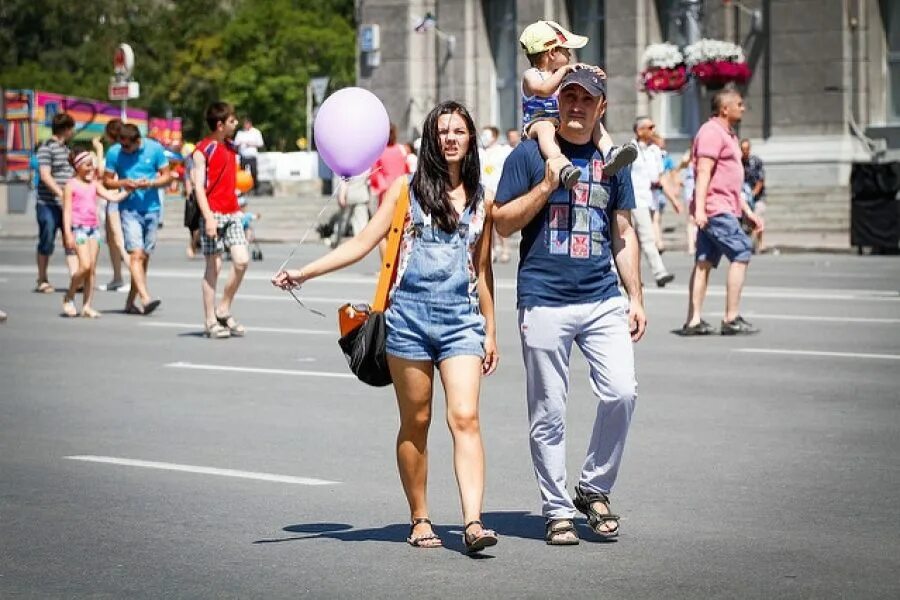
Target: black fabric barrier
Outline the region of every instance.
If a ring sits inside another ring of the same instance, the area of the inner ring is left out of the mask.
[[[861,247],[870,247],[881,252],[896,253],[900,247],[900,201],[897,196],[900,192],[900,161],[881,163],[853,163],[851,174],[851,245]]]

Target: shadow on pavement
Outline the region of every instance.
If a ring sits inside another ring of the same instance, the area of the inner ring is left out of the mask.
[[[409,526],[405,524],[390,524],[380,528],[354,529],[352,525],[344,523],[306,523],[286,526],[282,530],[289,533],[308,534],[289,537],[256,540],[252,544],[263,544],[318,539],[331,539],[349,542],[378,541],[404,543],[409,533]],[[543,541],[545,522],[544,517],[523,511],[498,511],[483,513],[482,518],[486,527],[496,530],[502,540],[504,536]],[[434,529],[441,537],[446,548],[464,551],[461,535],[462,525],[444,526],[435,524]]]

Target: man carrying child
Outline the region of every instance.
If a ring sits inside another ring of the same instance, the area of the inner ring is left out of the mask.
[[[579,63],[570,64],[571,54],[570,50],[584,47],[589,41],[587,37],[574,34],[552,21],[538,21],[525,28],[520,38],[520,43],[531,65],[523,74],[522,87],[523,131],[526,139],[537,140],[541,153],[546,161],[564,156],[556,139],[556,133],[560,123],[558,100],[560,85],[566,75],[577,69],[588,68],[595,70],[599,77],[604,78],[602,70]],[[608,178],[616,174],[620,169],[634,161],[637,156],[637,148],[632,142],[614,150],[612,139],[598,119],[593,126],[591,139],[604,161],[603,172]],[[569,163],[562,167],[559,178],[566,189],[572,189],[584,175],[579,168]]]

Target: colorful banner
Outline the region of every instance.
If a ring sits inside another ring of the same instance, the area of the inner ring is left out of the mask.
[[[166,147],[176,146],[180,147],[182,141],[182,122],[181,118],[174,118],[170,119],[160,118],[150,118],[148,124],[149,130],[148,137],[152,138],[158,141]]]
[[[5,119],[0,119],[0,127],[3,131],[2,140],[0,150],[5,156],[5,169],[7,173],[19,172],[28,178],[29,160],[35,144],[33,123],[31,119],[34,96],[33,90],[4,90]]]
[[[68,112],[76,122],[76,134],[73,141],[89,141],[94,137],[103,135],[106,124],[112,119],[121,118],[121,107],[101,102],[39,91],[35,91],[33,119],[37,124],[37,135],[39,142],[49,138],[51,134],[50,127],[54,116],[61,112]],[[144,110],[133,108],[127,108],[127,122],[137,125],[143,136],[148,134],[148,113]]]
[[[36,144],[50,138],[52,120],[55,115],[62,112],[70,114],[75,121],[75,131],[74,142],[89,143],[93,137],[102,137],[107,123],[112,119],[121,118],[121,106],[80,98],[34,90],[4,90],[5,113],[0,116],[0,159],[5,158],[5,174],[2,169],[4,160],[0,160],[0,175],[27,176],[30,158]],[[176,141],[181,142],[181,119],[149,119],[147,111],[136,108],[126,108],[127,121],[136,125],[143,135],[157,139],[167,146]]]

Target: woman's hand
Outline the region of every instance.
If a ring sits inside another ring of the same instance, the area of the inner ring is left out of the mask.
[[[66,232],[63,236],[63,245],[66,250],[75,250],[76,245],[74,235],[70,232]]]
[[[289,290],[300,286],[305,279],[301,270],[283,270],[274,275],[271,281],[274,286],[284,290]]]
[[[485,355],[482,367],[483,375],[488,376],[492,374],[497,368],[499,360],[499,355],[497,349],[496,339],[494,335],[487,335],[484,344]]]

